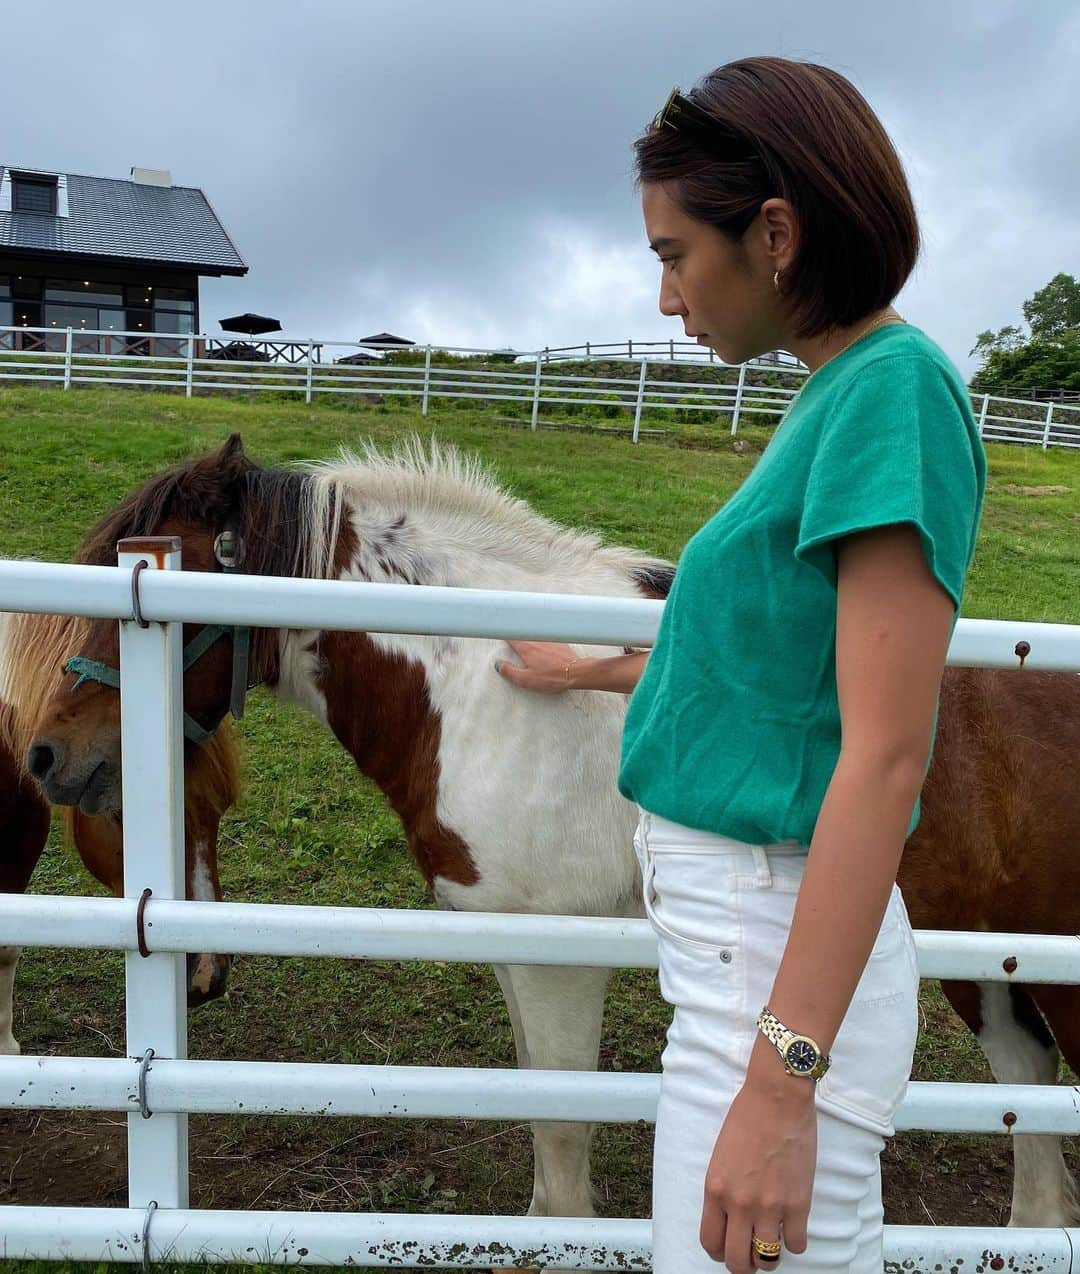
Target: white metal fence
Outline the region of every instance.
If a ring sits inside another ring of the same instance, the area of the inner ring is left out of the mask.
[[[118,568],[0,561],[0,609],[113,617],[121,620],[121,686],[125,899],[0,895],[0,931],[6,944],[122,949],[126,954],[126,1058],[0,1057],[0,1106],[127,1111],[129,1196],[127,1209],[0,1206],[3,1254],[9,1259],[159,1260],[442,1268],[534,1264],[556,1269],[648,1269],[650,1228],[647,1220],[198,1210],[188,1207],[188,1113],[620,1121],[655,1119],[657,1075],[187,1060],[183,952],[213,949],[224,931],[236,953],[582,965],[655,967],[657,951],[645,920],[447,913],[183,901],[181,621],[651,645],[663,603],[643,600],[217,575],[181,571],[176,547],[149,555],[145,540],[139,553],[122,551]],[[1026,1085],[911,1083],[896,1127],[1007,1133],[1080,1133],[1080,1089]],[[1036,1268],[1060,1274],[1070,1270],[1080,1230],[889,1226],[885,1256],[899,1268]],[[921,976],[1054,983],[1080,983],[1076,937],[921,931],[916,934]],[[1016,644],[1025,641],[1027,668],[1080,669],[1080,626],[960,619],[948,654],[950,664],[1016,666]],[[138,593],[148,628],[133,623],[133,570],[143,560]],[[142,919],[150,955],[138,954],[138,899],[150,888]]]
[[[766,358],[735,366],[716,363],[728,374],[726,382],[673,380],[659,374],[663,367],[677,362],[705,367],[708,361],[673,341],[651,352],[642,341],[633,355],[592,353],[582,360],[625,364],[627,375],[583,375],[558,370],[566,352],[543,350],[526,353],[447,346],[412,347],[403,363],[401,346],[337,341],[271,342],[276,348],[300,347],[275,362],[225,359],[207,356],[221,341],[204,335],[161,335],[20,327],[0,329],[0,381],[125,386],[140,386],[181,392],[278,391],[310,403],[316,396],[407,397],[417,399],[425,416],[433,400],[472,400],[526,407],[532,429],[538,428],[541,409],[596,407],[632,417],[632,437],[638,442],[643,425],[670,412],[694,419],[729,416],[732,435],[745,419],[773,423],[790,402],[807,372],[797,361]],[[984,440],[1080,449],[1080,405],[975,394],[971,402]],[[440,355],[461,356],[456,367],[440,364]],[[342,358],[368,356],[361,365],[342,363]],[[337,352],[336,363],[320,360]]]

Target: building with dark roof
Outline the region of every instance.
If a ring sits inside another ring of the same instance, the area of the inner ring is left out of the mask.
[[[68,329],[146,333],[144,340],[85,336],[76,344],[79,351],[177,353],[186,342],[162,339],[157,335],[199,332],[199,280],[201,276],[245,275],[248,268],[201,189],[173,186],[169,172],[136,168],[123,180],[0,166],[0,328],[46,328],[44,333],[0,331],[0,349],[62,348]]]

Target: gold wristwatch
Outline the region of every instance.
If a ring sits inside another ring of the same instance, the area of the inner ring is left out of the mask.
[[[830,1057],[822,1051],[811,1037],[794,1033],[774,1016],[765,1005],[758,1017],[757,1026],[776,1049],[780,1056],[787,1074],[812,1078],[816,1082],[822,1078],[830,1066]]]

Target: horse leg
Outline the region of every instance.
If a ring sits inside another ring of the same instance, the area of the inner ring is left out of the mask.
[[[941,987],[948,1000],[975,1035],[997,1083],[1056,1084],[1059,1050],[1028,989],[1018,984],[941,981]],[[1069,1216],[1076,1208],[1075,1189],[1062,1155],[1060,1138],[1050,1134],[1014,1134],[1013,1141],[1014,1177],[1009,1226],[1066,1226],[1074,1223]]]
[[[513,1029],[518,1065],[524,1069],[593,1070],[597,1069],[605,991],[611,974],[609,969],[510,965],[499,965],[494,969],[507,1003]],[[549,1216],[594,1216],[589,1164],[592,1125],[568,1121],[546,1121],[533,1123],[534,1187],[528,1215]]]
[[[0,761],[0,837],[0,893],[24,893],[45,846],[49,825],[48,806],[32,787],[16,773],[12,764],[10,770]],[[19,1054],[20,1048],[12,1033],[14,979],[20,952],[20,947],[4,945],[0,947],[0,1055]]]
[[[1025,989],[1045,1018],[1056,1042],[1067,1063],[1076,1074],[1080,1076],[1080,986],[1068,985],[1032,984]],[[1063,1218],[1052,1223],[1068,1227],[1080,1225],[1080,1191],[1075,1180],[1063,1164],[1062,1204],[1060,1214]]]

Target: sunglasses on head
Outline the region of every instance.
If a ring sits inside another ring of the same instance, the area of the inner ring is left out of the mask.
[[[671,91],[661,111],[656,115],[648,131],[657,132],[666,127],[670,127],[692,139],[702,148],[721,161],[730,162],[759,158],[758,152],[750,142],[714,118],[674,87]]]

